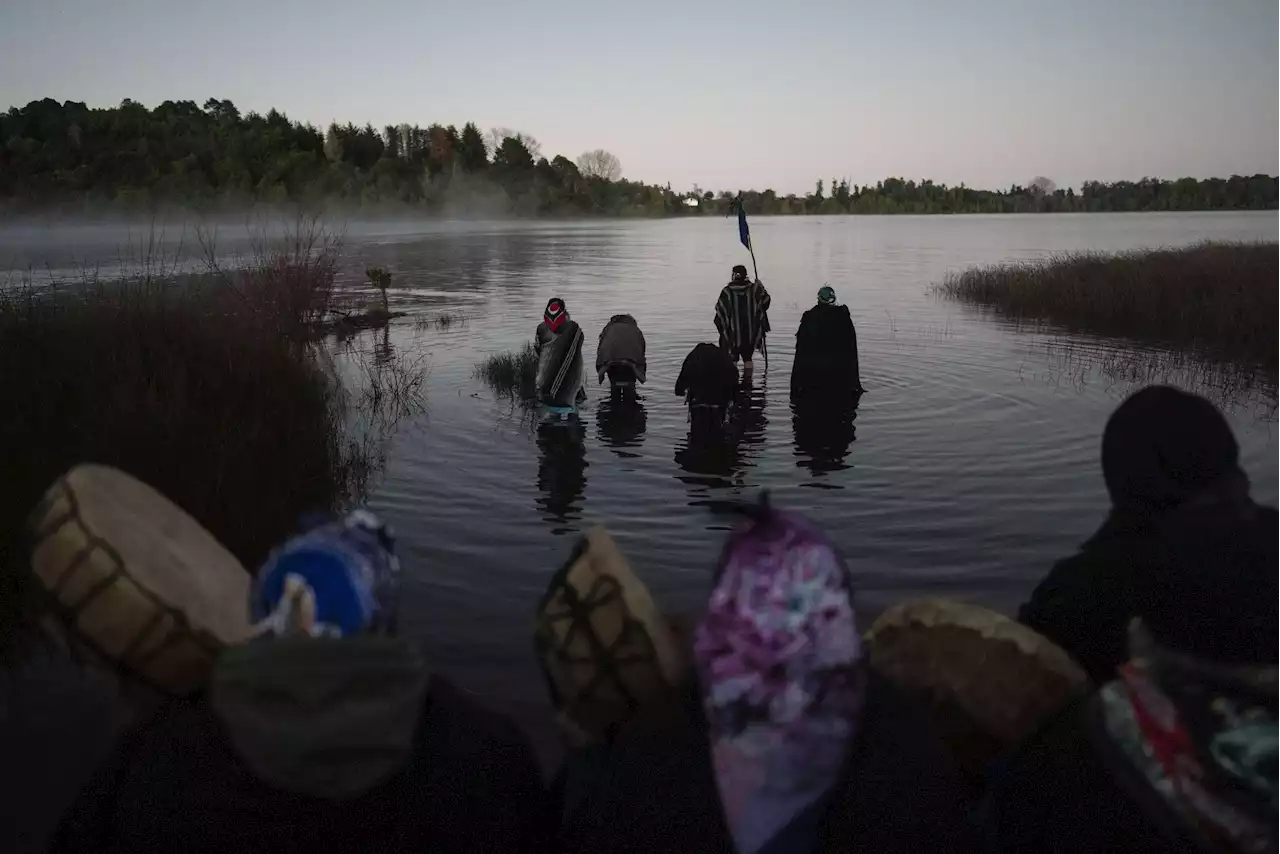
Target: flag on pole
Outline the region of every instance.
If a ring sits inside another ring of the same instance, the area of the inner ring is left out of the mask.
[[[737,204],[738,210],[738,223],[740,239],[745,248],[753,253],[749,229],[744,207],[740,197]]]

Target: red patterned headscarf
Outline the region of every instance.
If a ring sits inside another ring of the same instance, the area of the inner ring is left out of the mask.
[[[549,300],[544,313],[544,321],[553,332],[558,332],[560,327],[568,316],[566,307],[564,301],[557,297]]]

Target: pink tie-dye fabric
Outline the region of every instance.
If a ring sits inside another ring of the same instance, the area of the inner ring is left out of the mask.
[[[755,854],[801,812],[828,793],[837,782],[854,735],[865,687],[860,640],[852,607],[850,579],[845,564],[830,541],[803,517],[763,507],[726,544],[708,610],[695,635],[695,656],[701,680],[720,797],[730,831],[740,854]]]

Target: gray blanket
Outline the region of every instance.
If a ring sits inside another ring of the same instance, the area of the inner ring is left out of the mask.
[[[644,383],[646,379],[645,339],[634,318],[627,314],[613,316],[601,333],[596,358],[596,368],[599,382],[603,382],[608,367],[612,364],[629,364],[634,370],[637,382]]]

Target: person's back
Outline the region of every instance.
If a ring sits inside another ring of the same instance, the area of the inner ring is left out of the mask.
[[[333,570],[332,556],[353,554],[349,533],[369,519],[365,513],[333,537],[334,525],[307,535],[311,569],[281,568],[277,559],[260,573],[258,602],[266,602],[260,638],[222,653],[207,693],[193,700],[175,701],[128,738],[65,819],[53,851],[300,851],[333,850],[543,851],[551,821],[537,763],[529,746],[510,722],[476,704],[429,670],[414,644],[387,634],[395,622],[387,602],[393,585],[378,578],[383,570]],[[286,560],[306,550],[285,548]]]
[[[1183,577],[1199,577],[1241,600],[1255,595],[1261,587],[1274,583],[1278,559],[1276,510],[1258,506],[1248,496],[1248,480],[1238,466],[1238,447],[1224,418],[1205,400],[1170,388],[1153,386],[1134,394],[1112,415],[1103,438],[1103,471],[1114,504],[1107,520],[1077,555],[1057,563],[1019,612],[1019,620],[1057,643],[1081,663],[1096,683],[1107,682],[1124,659],[1127,623],[1140,609],[1156,607],[1197,620],[1197,603],[1180,597]]]
[[[685,398],[691,406],[704,406],[726,408],[734,401],[738,387],[738,371],[730,356],[724,349],[713,344],[704,342],[695,346],[685,358],[674,388],[674,394]]]
[[[723,287],[716,302],[714,321],[720,337],[720,344],[735,363],[740,358],[744,363],[744,370],[751,370],[754,352],[762,347],[769,328],[768,310],[772,300],[761,282],[748,279],[745,265],[735,265],[730,283]]]
[[[603,382],[607,374],[614,384],[629,382],[643,384],[646,380],[647,368],[645,338],[633,316],[628,314],[614,315],[601,332],[597,348],[596,367],[599,382]]]
[[[856,333],[847,305],[837,305],[834,290],[825,284],[819,291],[817,304],[805,311],[796,334],[796,348],[791,377],[792,395],[862,391]]]
[[[1141,605],[1129,632],[1127,660],[1116,677],[1091,696],[1069,708],[992,773],[981,819],[986,846],[991,852],[1193,852],[1255,852],[1276,850],[1277,823],[1277,588],[1275,573],[1252,596],[1243,600],[1205,575],[1180,575],[1169,580],[1171,598],[1193,604],[1180,611],[1155,601]]]

